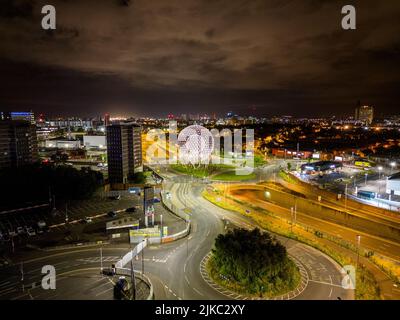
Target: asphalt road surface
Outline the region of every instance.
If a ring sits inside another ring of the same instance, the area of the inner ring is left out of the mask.
[[[190,235],[186,238],[172,243],[147,247],[144,251],[142,262],[142,255],[134,262],[135,270],[142,270],[143,265],[145,274],[150,278],[154,286],[155,299],[204,299],[217,300],[238,298],[223,290],[216,290],[203,279],[200,270],[201,261],[210,252],[216,236],[224,231],[226,221],[242,227],[253,228],[253,222],[237,214],[218,208],[202,198],[201,194],[204,184],[175,177],[172,183],[166,185],[171,194],[171,200],[177,208],[191,207],[192,211],[191,222],[192,226]],[[100,247],[90,247],[92,248],[57,251],[51,253],[35,252],[21,264],[15,264],[0,269],[0,299],[110,299],[112,284],[109,278],[100,276]],[[341,288],[342,276],[338,264],[321,252],[292,240],[280,238],[290,254],[298,260],[307,272],[307,285],[294,299],[354,299],[354,291]],[[102,267],[107,267],[121,258],[129,249],[129,245],[107,245],[102,248],[103,256]],[[52,291],[44,290],[40,287],[42,266],[48,264],[56,267],[58,288]]]

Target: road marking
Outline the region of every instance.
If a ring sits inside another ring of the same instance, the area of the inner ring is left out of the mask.
[[[197,292],[199,295],[204,296],[200,291],[193,287],[193,290]]]
[[[333,290],[333,287],[332,289],[331,287],[330,292],[328,297],[330,298],[332,294]]]
[[[1,291],[0,292],[0,296],[1,296],[11,293],[15,291],[18,291],[13,287],[11,287],[5,290]]]
[[[105,293],[113,289],[113,287],[109,287],[111,288],[108,288],[100,292],[95,295],[96,297]]]
[[[343,287],[341,285],[337,285],[332,283],[321,281],[309,279],[310,283],[311,282],[322,284],[329,285],[329,286],[333,286],[341,288]]]

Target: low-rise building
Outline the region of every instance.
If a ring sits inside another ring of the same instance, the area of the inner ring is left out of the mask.
[[[51,139],[45,141],[45,147],[48,148],[67,149],[77,149],[81,147],[81,142],[78,140],[58,139]]]
[[[83,144],[87,149],[92,148],[105,149],[107,145],[106,138],[106,136],[104,135],[84,135],[83,138]]]
[[[390,195],[399,195],[400,197],[400,172],[399,172],[392,175],[387,178],[386,193]]]

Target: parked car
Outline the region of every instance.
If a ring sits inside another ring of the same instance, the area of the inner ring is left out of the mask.
[[[153,202],[156,203],[160,203],[160,199],[156,198],[154,198]]]
[[[92,223],[93,221],[91,217],[86,217],[82,220],[86,223]]]
[[[129,208],[128,208],[124,211],[128,213],[132,213],[136,212],[136,207],[131,207]]]
[[[27,235],[30,236],[35,236],[36,234],[36,233],[32,227],[28,227],[26,230]]]
[[[113,211],[109,211],[111,212],[108,212],[108,216],[113,218],[117,216],[117,213]]]
[[[18,235],[17,232],[16,232],[13,230],[9,230],[8,233],[9,237],[13,237]]]
[[[42,229],[43,227],[44,229],[47,225],[45,221],[41,220],[37,222],[37,226]]]

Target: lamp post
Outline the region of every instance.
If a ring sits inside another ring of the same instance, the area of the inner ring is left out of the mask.
[[[160,214],[160,218],[161,232],[161,240],[163,237],[163,216],[164,215]]]
[[[365,173],[365,187],[367,185],[367,181],[368,173]]]
[[[394,173],[393,172],[393,168],[396,166],[396,162],[392,162],[390,163],[391,169],[390,174]]]
[[[379,175],[379,181],[381,178],[381,173],[383,169],[383,167],[381,166],[378,167]]]
[[[102,276],[103,274],[103,260],[102,247],[100,247],[100,272]]]
[[[346,183],[345,188],[345,210],[347,210],[347,204],[348,190],[348,183]]]
[[[359,254],[360,248],[361,236],[359,235],[357,235],[357,268],[358,270],[359,262]]]

